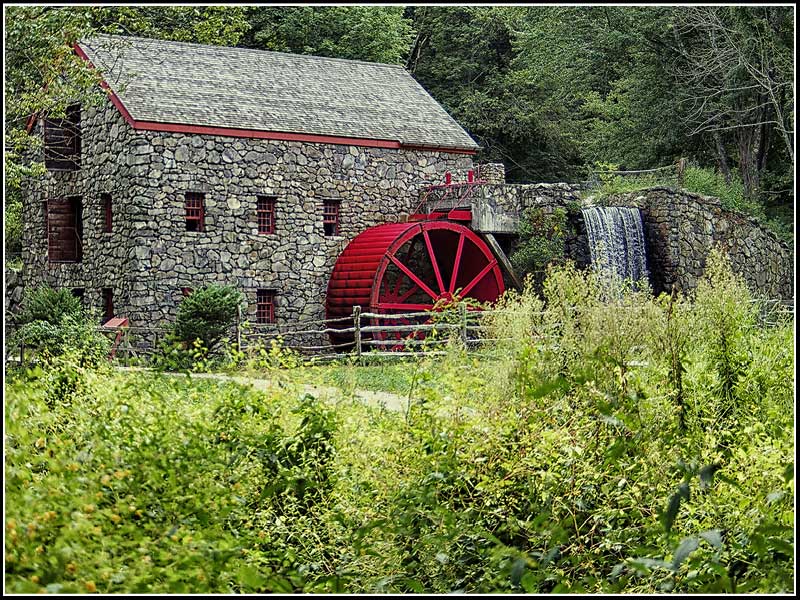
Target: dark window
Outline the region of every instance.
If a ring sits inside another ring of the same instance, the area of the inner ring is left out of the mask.
[[[85,292],[84,288],[74,288],[70,291],[75,297],[79,299],[82,305],[83,305],[84,301]]]
[[[327,236],[339,235],[339,212],[340,200],[328,199],[323,201],[323,220],[324,234]]]
[[[204,231],[204,194],[190,192],[185,195],[186,221],[186,230],[200,232]]]
[[[268,196],[257,196],[257,210],[258,234],[273,234],[275,231],[275,220],[276,198]]]
[[[44,145],[45,167],[50,170],[77,170],[80,166],[81,143],[80,124],[81,113],[79,104],[73,104],[66,109],[66,119],[46,118],[44,122]]]
[[[82,257],[83,220],[82,215],[82,199],[78,197],[51,199],[47,200],[46,223],[48,242],[48,256],[50,262],[80,262]]]
[[[112,199],[111,194],[105,193],[101,195],[101,200],[103,205],[104,215],[104,227],[103,232],[108,233],[112,232],[113,218]]]
[[[275,290],[259,289],[257,292],[257,300],[256,323],[275,323]]]
[[[188,296],[193,292],[193,288],[189,287],[181,287],[181,292],[184,297]]]
[[[114,317],[113,292],[111,288],[102,288],[103,304],[104,302],[103,324],[109,320]]]

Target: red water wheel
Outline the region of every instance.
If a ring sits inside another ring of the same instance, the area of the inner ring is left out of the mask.
[[[396,314],[429,311],[450,301],[456,296],[484,302],[495,301],[504,291],[502,273],[497,261],[488,247],[475,232],[460,224],[444,221],[424,221],[411,223],[392,223],[369,228],[352,240],[337,260],[328,286],[326,308],[328,320],[352,316],[353,306],[360,305],[363,311],[387,316],[371,320],[373,325],[410,325],[427,321],[426,317],[399,319],[389,315]],[[406,340],[424,337],[412,329],[408,331],[375,332],[371,338],[385,342],[382,349],[402,349]],[[353,335],[331,335],[332,344],[345,344],[353,342]],[[342,329],[347,323],[341,322],[330,325]]]

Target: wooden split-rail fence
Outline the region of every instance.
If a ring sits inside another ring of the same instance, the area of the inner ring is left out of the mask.
[[[396,358],[412,356],[445,354],[447,345],[451,339],[457,339],[467,348],[476,351],[512,338],[492,337],[491,319],[504,313],[518,312],[506,309],[469,310],[463,302],[454,309],[440,312],[414,312],[395,314],[373,313],[356,306],[350,316],[328,319],[298,321],[290,324],[255,325],[240,318],[229,333],[228,339],[235,342],[238,350],[269,348],[273,342],[282,348],[322,361],[352,356],[359,358],[363,356]],[[166,327],[132,326],[112,329],[101,325],[98,329],[115,341],[111,355],[125,362],[132,358],[145,357],[158,351],[160,341],[166,339],[169,331]],[[771,327],[788,318],[794,318],[794,307],[779,300],[753,300],[759,307],[758,326]],[[540,328],[526,333],[548,343],[555,343],[555,332]],[[19,361],[24,362],[25,348],[19,347]],[[7,348],[7,355],[13,355],[14,351]],[[551,323],[551,327],[557,327],[559,323]],[[635,311],[640,307],[629,307]]]

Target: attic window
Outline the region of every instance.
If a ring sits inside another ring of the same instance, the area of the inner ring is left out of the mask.
[[[80,126],[81,112],[79,104],[74,104],[66,108],[66,119],[49,118],[44,120],[44,151],[45,165],[48,170],[63,170],[70,171],[79,169],[80,165],[81,145],[81,137]]]
[[[82,199],[78,197],[48,199],[46,210],[46,224],[48,244],[48,254],[49,262],[80,262],[82,257],[83,220],[82,209]]]
[[[271,196],[257,196],[257,212],[258,234],[271,234],[275,233],[275,220],[276,198]]]
[[[257,301],[256,322],[260,324],[266,324],[275,323],[275,291],[267,289],[257,289]]]
[[[191,231],[200,232],[204,231],[204,193],[187,192],[185,196],[186,224],[186,230]]]
[[[327,199],[323,201],[323,222],[324,234],[327,236],[334,236],[339,234],[339,214],[340,200],[336,199]]]

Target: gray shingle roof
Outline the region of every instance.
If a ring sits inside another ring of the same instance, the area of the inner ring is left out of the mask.
[[[402,144],[476,150],[477,145],[452,117],[400,66],[246,49],[163,41],[143,38],[99,35],[79,44],[94,65],[103,71],[107,82],[135,120],[155,122],[398,141]]]

